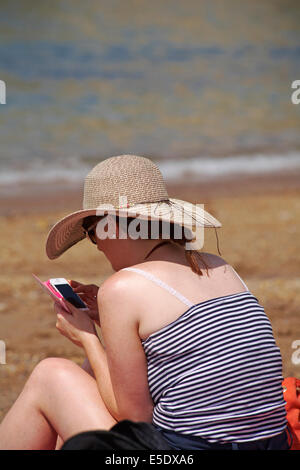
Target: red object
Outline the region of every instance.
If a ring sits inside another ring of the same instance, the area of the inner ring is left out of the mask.
[[[300,450],[300,379],[293,377],[285,378],[282,384],[283,386],[284,398],[286,402],[286,407],[288,426],[293,439],[292,445],[290,450]]]

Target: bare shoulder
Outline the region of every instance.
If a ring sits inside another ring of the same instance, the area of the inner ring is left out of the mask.
[[[228,262],[221,257],[217,255],[210,253],[204,252],[200,252],[201,257],[202,257],[207,264],[209,268],[216,268],[222,266],[228,265]]]
[[[98,292],[97,297],[99,309],[100,311],[104,310],[111,313],[113,311],[118,312],[128,309],[132,312],[134,312],[134,308],[135,302],[133,301],[138,290],[138,285],[139,279],[134,278],[130,272],[126,271],[118,271],[105,280],[100,286]]]
[[[246,285],[234,268],[231,264],[226,261],[221,257],[213,254],[205,253],[206,257],[205,260],[209,266],[212,270],[213,274],[214,282],[220,285],[226,286],[233,291],[237,290],[239,291],[242,287],[248,289]]]
[[[134,284],[133,277],[131,272],[127,271],[119,270],[121,271],[116,272],[106,279],[100,286],[99,291],[99,295],[107,295],[119,293],[120,294],[128,292]]]

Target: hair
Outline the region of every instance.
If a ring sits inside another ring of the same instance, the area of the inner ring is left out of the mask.
[[[191,242],[191,239],[186,237],[181,227],[173,223],[168,224],[167,222],[161,221],[157,221],[159,225],[158,226],[158,240],[168,240],[172,243],[176,245],[184,248],[186,243]],[[201,268],[199,264],[204,266],[208,275],[209,275],[208,271],[209,267],[201,255],[199,250],[185,250],[185,257],[193,272],[201,276],[203,275]],[[86,230],[103,217],[104,216],[89,216],[84,218],[82,223],[82,227]],[[130,223],[134,220],[139,218],[131,217],[126,218],[127,222],[127,230]],[[151,233],[151,220],[148,220],[148,234]],[[167,238],[164,236],[167,230],[164,230],[164,226],[168,226],[169,233],[167,232],[169,236]],[[181,233],[181,238],[176,237],[176,231],[178,234],[178,227]],[[118,225],[121,218],[120,216],[115,216]],[[145,223],[144,220],[139,219],[141,222]]]

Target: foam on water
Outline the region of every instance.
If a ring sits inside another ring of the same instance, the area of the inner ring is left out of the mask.
[[[188,177],[193,180],[198,179],[217,178],[223,176],[227,176],[241,174],[245,175],[267,173],[296,169],[300,169],[300,153],[293,152],[283,155],[263,155],[265,154],[249,155],[231,156],[224,158],[195,158],[168,162],[164,160],[159,166],[166,180],[179,180]]]
[[[251,155],[229,156],[223,158],[209,157],[203,157],[186,159],[154,160],[159,167],[166,181],[194,180],[213,179],[224,176],[245,175],[251,175],[300,169],[300,153],[295,152],[291,152],[283,155],[278,154],[268,155],[261,154]],[[21,169],[17,167],[3,170],[0,175],[0,184],[7,185],[14,185],[24,183],[28,183],[75,182],[82,182],[85,176],[97,162],[96,161],[89,165],[73,158],[65,159],[63,165],[60,160],[51,164],[40,160],[31,161],[26,169],[23,165]]]

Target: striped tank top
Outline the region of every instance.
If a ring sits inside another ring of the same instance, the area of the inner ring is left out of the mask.
[[[170,292],[189,307],[179,318],[152,334],[142,342],[147,360],[149,389],[154,403],[153,424],[164,430],[200,437],[210,442],[248,442],[270,437],[281,433],[286,428],[286,415],[282,387],[282,361],[280,351],[275,342],[271,325],[263,308],[238,275],[247,290],[239,293],[215,298],[194,304],[155,276],[137,268],[123,268],[141,274]]]

